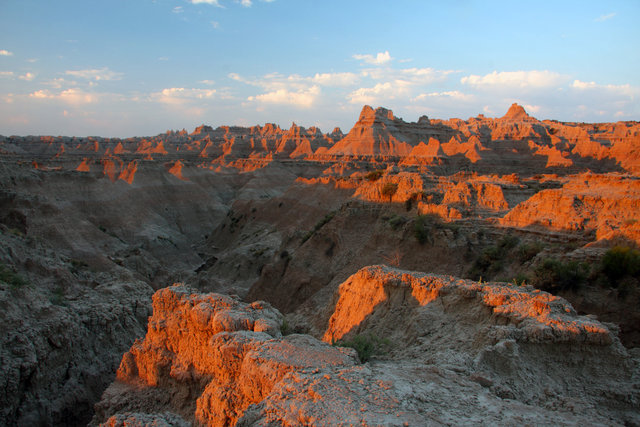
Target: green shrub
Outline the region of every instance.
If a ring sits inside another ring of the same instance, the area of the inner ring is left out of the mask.
[[[468,276],[474,280],[483,275],[490,276],[503,270],[504,266],[504,260],[512,249],[517,246],[519,240],[516,236],[506,235],[494,245],[488,247],[476,258],[469,271]]]
[[[336,346],[349,347],[355,349],[361,362],[365,363],[370,360],[372,356],[376,355],[385,354],[390,344],[389,340],[380,338],[371,334],[365,335],[357,335],[349,340],[341,340],[333,344]]]
[[[0,264],[0,281],[4,282],[11,286],[11,288],[16,289],[25,286],[29,282],[20,275],[3,264]]]
[[[433,229],[441,226],[440,220],[438,216],[434,214],[426,214],[416,217],[414,224],[414,234],[417,240],[421,244],[423,244],[430,240],[430,235]]]
[[[302,243],[306,242],[311,236],[326,224],[335,216],[336,212],[337,211],[332,211],[327,214],[319,221],[315,224],[314,228],[306,233],[305,234],[302,239]]]
[[[532,281],[535,286],[544,290],[550,291],[575,289],[585,282],[589,274],[589,265],[585,263],[580,263],[576,261],[571,261],[564,263],[558,260],[551,259],[547,259],[535,269],[535,275]]]
[[[398,187],[398,183],[386,182],[382,187],[380,191],[382,196],[389,197],[390,202],[393,196],[397,191]]]
[[[284,336],[289,335],[293,332],[291,327],[288,322],[286,318],[283,318],[283,322],[282,322],[280,330],[281,330],[281,334]]]
[[[394,215],[387,221],[394,230],[398,230],[401,226],[407,222],[406,218],[400,215]]]
[[[518,258],[521,262],[525,262],[530,260],[535,257],[538,253],[542,251],[543,245],[538,241],[533,242],[523,243],[517,248],[517,254]]]
[[[372,171],[366,174],[364,178],[370,182],[374,182],[381,178],[384,172],[385,171],[380,169],[378,170]]]
[[[601,261],[603,273],[615,284],[621,279],[626,276],[637,277],[640,275],[640,251],[626,246],[616,246],[606,252]]]

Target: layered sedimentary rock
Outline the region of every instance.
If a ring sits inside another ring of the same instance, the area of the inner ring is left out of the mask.
[[[606,250],[616,244],[631,246],[640,243],[637,182],[640,165],[640,125],[636,122],[585,124],[536,119],[514,104],[503,117],[438,120],[425,117],[408,123],[386,109],[365,106],[348,136],[338,128],[329,133],[292,124],[288,130],[273,124],[249,127],[203,125],[190,133],[183,129],[149,137],[118,138],[80,137],[0,137],[0,266],[23,277],[32,287],[13,289],[5,277],[1,284],[9,326],[21,331],[23,318],[30,337],[39,343],[30,354],[20,343],[9,342],[3,360],[13,378],[7,381],[7,422],[23,419],[46,424],[87,418],[88,409],[115,373],[115,360],[133,338],[142,333],[144,307],[150,306],[150,291],[180,280],[204,290],[266,299],[321,338],[334,308],[329,304],[334,289],[362,266],[386,262],[407,269],[503,280],[531,280],[546,260],[589,262],[593,277]],[[627,275],[617,283],[601,284],[590,277],[575,293],[565,292],[577,309],[620,324],[626,346],[639,343],[637,315],[640,278]],[[104,341],[104,350],[96,350],[92,331],[74,311],[84,312],[83,299],[96,310],[99,324],[125,325]],[[520,242],[503,260],[492,259],[494,270],[470,273],[475,263],[507,238]],[[136,283],[137,315],[133,316],[116,300],[102,306],[98,300]],[[50,351],[37,337],[68,343],[47,332],[67,330],[78,339],[73,352]],[[385,371],[392,372],[405,385],[402,369],[388,364],[382,370],[375,366],[344,374],[346,378],[375,378]],[[323,373],[294,385],[272,387],[284,394],[313,385],[333,387]],[[276,397],[263,399],[264,411],[280,414],[287,408]],[[457,378],[444,370],[425,374],[416,366],[407,370],[416,376]],[[165,423],[175,417],[162,408],[144,415]],[[440,414],[464,414],[462,402],[455,410],[439,407]],[[84,369],[97,359],[111,362],[100,363],[95,375]],[[464,392],[475,394],[477,383],[470,382]],[[114,420],[123,423],[138,416],[133,413]],[[116,319],[108,316],[109,309],[123,314]],[[427,396],[429,387],[420,387],[420,395]],[[35,351],[38,368],[30,362]],[[444,415],[438,421],[455,423]],[[23,363],[24,375],[15,374]]]
[[[517,205],[501,219],[501,224],[520,227],[537,226],[549,229],[578,231],[595,233],[596,240],[622,237],[640,244],[640,236],[637,221],[640,203],[640,180],[620,177],[589,174],[583,174],[567,179],[563,187],[556,189],[546,189],[537,193],[529,199]]]
[[[123,425],[123,419],[160,419],[173,412],[189,422],[212,425],[304,425],[329,424],[392,425],[475,422],[508,423],[516,422],[565,424],[582,423],[638,423],[637,407],[640,395],[633,379],[634,362],[609,327],[590,318],[578,316],[566,300],[529,288],[482,283],[374,266],[365,268],[343,282],[335,296],[336,306],[323,338],[330,342],[358,334],[375,334],[389,341],[391,351],[359,366],[353,350],[330,346],[306,335],[281,336],[282,315],[264,303],[244,304],[225,296],[196,294],[182,286],[169,287],[154,294],[154,311],[145,340],[137,342],[123,358],[116,382],[107,390],[98,406],[94,424]]]

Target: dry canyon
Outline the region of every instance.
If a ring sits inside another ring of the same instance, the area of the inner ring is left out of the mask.
[[[200,127],[145,137],[0,136],[0,425],[213,426],[381,425],[640,425],[640,122],[574,123],[536,119],[515,103],[504,116],[441,120],[424,116],[407,123],[387,109],[365,106],[347,134],[291,125]]]

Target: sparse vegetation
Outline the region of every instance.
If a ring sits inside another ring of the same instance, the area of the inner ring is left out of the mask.
[[[302,238],[301,244],[304,243],[320,229],[331,220],[335,216],[336,212],[337,211],[332,211],[325,215],[319,222],[315,224],[314,228],[306,233],[305,234]]]
[[[602,271],[614,285],[620,280],[626,276],[637,277],[640,275],[640,251],[631,248],[627,246],[616,246],[616,247],[609,249],[602,258]]]
[[[283,318],[283,319],[280,330],[281,330],[281,334],[284,336],[289,335],[294,332],[293,331],[286,318]]]
[[[535,269],[532,284],[538,288],[551,292],[561,290],[573,290],[579,288],[586,280],[589,275],[590,268],[588,264],[575,261],[564,262],[554,259],[547,259]]]
[[[365,335],[357,335],[349,340],[341,340],[334,343],[333,346],[347,347],[355,349],[361,362],[365,363],[370,360],[372,356],[386,354],[390,345],[390,341],[387,339],[380,338],[372,334],[367,334]]]
[[[385,170],[379,169],[367,173],[364,177],[367,181],[374,182],[381,178]]]
[[[520,262],[526,262],[532,259],[539,253],[543,250],[544,247],[542,243],[538,241],[528,242],[520,244],[517,248],[517,255]]]
[[[420,244],[424,244],[428,241],[431,241],[431,233],[434,228],[440,228],[442,224],[439,217],[433,214],[425,214],[417,217],[414,222],[414,235]]]
[[[504,268],[504,261],[512,249],[518,245],[519,240],[516,236],[506,235],[494,245],[487,247],[476,259],[468,273],[469,277],[476,279],[484,275],[487,276],[491,276],[503,270]]]
[[[404,217],[400,215],[393,215],[388,221],[389,225],[395,230],[398,230],[403,225],[407,222],[407,218]]]
[[[389,197],[390,202],[392,198],[395,193],[396,193],[398,188],[398,184],[397,183],[387,182],[382,186],[380,191],[382,196],[387,197]]]
[[[22,287],[28,284],[28,281],[20,275],[5,265],[0,262],[0,281],[1,281],[7,284],[13,289],[17,289]]]

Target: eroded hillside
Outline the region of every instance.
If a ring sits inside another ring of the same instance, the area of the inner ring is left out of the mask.
[[[184,131],[124,139],[61,137],[0,137],[0,244],[3,359],[3,417],[10,423],[84,424],[93,416],[92,406],[113,378],[122,353],[146,331],[152,292],[176,282],[250,301],[265,300],[284,314],[289,329],[322,338],[334,313],[341,284],[363,267],[378,264],[414,271],[535,287],[567,298],[578,312],[618,326],[622,342],[630,349],[640,344],[640,255],[635,251],[640,241],[640,123],[632,122],[589,124],[537,120],[515,103],[503,117],[436,120],[425,116],[409,124],[384,108],[364,107],[356,124],[345,136],[339,128],[326,135],[316,128],[266,126],[212,128],[203,124],[191,133]],[[405,338],[416,346],[419,336]]]

